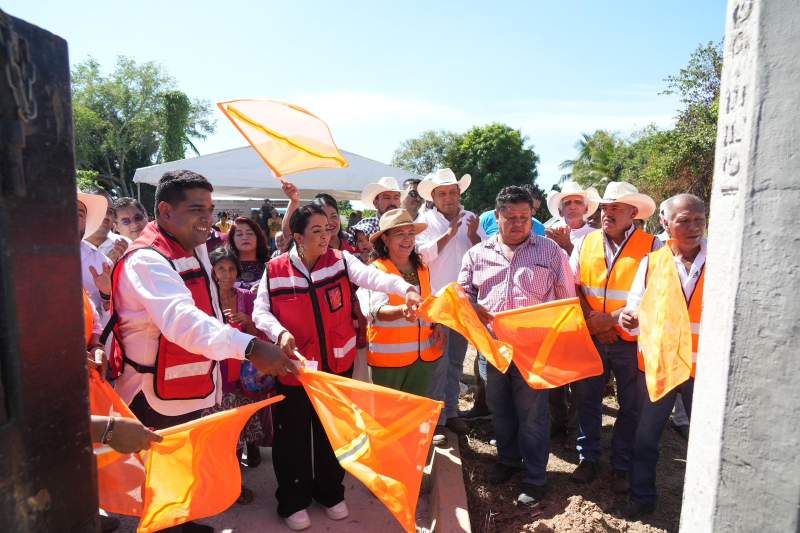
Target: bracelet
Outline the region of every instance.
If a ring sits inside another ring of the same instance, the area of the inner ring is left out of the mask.
[[[101,437],[101,444],[108,444],[111,440],[115,423],[116,417],[110,416],[107,425]]]
[[[112,295],[104,293],[101,291],[99,291],[100,298],[105,301],[110,301]]]

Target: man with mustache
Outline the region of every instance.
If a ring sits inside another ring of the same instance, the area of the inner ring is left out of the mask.
[[[628,491],[628,475],[638,417],[637,368],[637,350],[636,337],[625,331],[618,323],[640,262],[649,253],[661,247],[662,243],[653,236],[635,228],[634,219],[645,220],[655,212],[655,203],[649,196],[639,193],[635,186],[625,182],[609,182],[600,203],[602,230],[590,233],[575,245],[570,261],[574,272],[578,293],[590,333],[601,357],[606,372],[602,375],[579,381],[574,384],[578,404],[579,434],[577,441],[580,463],[572,475],[573,482],[590,484],[596,476],[597,466],[601,454],[602,400],[609,373],[613,372],[616,380],[619,409],[612,439],[611,463],[613,471],[612,489],[619,494]]]

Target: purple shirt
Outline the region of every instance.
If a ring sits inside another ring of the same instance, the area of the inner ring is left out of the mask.
[[[532,235],[524,243],[517,247],[509,261],[503,252],[498,234],[470,249],[464,257],[458,278],[458,282],[470,297],[491,312],[497,312],[525,307],[555,300],[575,297],[574,280],[567,255],[555,242],[543,237]]]

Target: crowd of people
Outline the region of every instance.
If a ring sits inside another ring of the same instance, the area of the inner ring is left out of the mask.
[[[658,237],[642,230],[643,223],[655,213],[656,203],[627,182],[608,182],[603,193],[569,182],[545,199],[554,218],[546,226],[534,217],[541,202],[530,186],[508,186],[499,191],[492,206],[480,215],[464,209],[461,199],[474,178],[444,168],[420,180],[383,177],[365,187],[360,200],[377,214],[343,224],[337,200],[323,193],[304,204],[299,189],[287,181],[283,187],[290,204],[282,218],[268,201],[250,217],[215,216],[211,184],[202,176],[188,170],[165,173],[157,186],[153,221],[136,199],[78,192],[78,204],[84,296],[88,364],[108,379],[141,422],[93,416],[93,438],[125,452],[144,449],[159,438],[153,431],[281,393],[286,399],[253,417],[240,436],[238,451],[243,466],[258,467],[261,446],[271,446],[277,487],[277,513],[293,531],[311,526],[307,508],[316,501],[333,521],[349,516],[341,469],[317,415],[296,377],[298,354],[320,370],[359,379],[445,402],[433,444],[445,442],[448,432],[468,434],[470,418],[491,416],[498,455],[488,481],[507,484],[519,471],[518,505],[535,506],[546,498],[548,457],[553,439],[575,447],[580,461],[571,478],[580,485],[594,482],[601,460],[602,399],[613,374],[619,407],[610,450],[613,491],[630,496],[622,514],[635,519],[654,511],[659,440],[677,399],[690,415],[694,376],[656,403],[649,400],[637,339],[639,324],[637,311],[649,281],[677,269],[692,324],[695,358],[701,317],[705,248],[705,207],[699,198],[685,193],[663,201],[659,215],[664,231]],[[467,341],[461,334],[417,316],[422,300],[456,281],[490,331],[495,313],[577,296],[605,373],[557,389],[537,390],[529,387],[514,364],[503,374],[478,354],[475,365],[477,381],[474,407],[459,411],[459,398]],[[254,494],[243,486],[238,504],[251,503]],[[175,530],[204,531],[208,526],[185,524]]]

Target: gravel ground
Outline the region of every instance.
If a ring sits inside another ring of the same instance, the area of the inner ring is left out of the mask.
[[[615,513],[615,509],[625,502],[625,498],[612,493],[608,457],[612,427],[617,409],[616,398],[608,397],[604,400],[603,441],[606,454],[599,475],[592,485],[585,486],[573,484],[569,478],[578,461],[573,438],[569,443],[559,440],[552,441],[548,470],[548,493],[541,505],[533,509],[517,507],[515,503],[520,476],[516,476],[508,483],[501,486],[489,485],[486,475],[496,458],[496,449],[489,442],[492,438],[491,420],[469,421],[470,433],[459,438],[472,528],[476,533],[543,532],[634,532],[652,533],[674,532],[678,531],[685,465],[686,443],[673,429],[666,428],[661,443],[661,455],[657,475],[659,502],[656,512],[640,522],[628,522]],[[472,379],[472,364],[474,353],[469,353],[465,365],[466,380]],[[468,391],[461,397],[461,408],[466,409],[472,406],[472,392]]]

